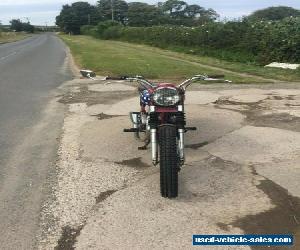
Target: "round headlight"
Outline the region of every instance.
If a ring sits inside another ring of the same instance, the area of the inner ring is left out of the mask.
[[[179,94],[177,90],[177,89],[169,87],[164,87],[156,89],[153,95],[153,99],[154,103],[160,106],[173,106],[177,104],[180,100]]]

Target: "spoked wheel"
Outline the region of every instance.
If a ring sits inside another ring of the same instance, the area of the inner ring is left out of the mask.
[[[178,167],[179,161],[177,151],[177,131],[175,126],[171,125],[164,125],[159,128],[159,136],[160,158],[160,187],[162,196],[168,198],[174,198],[178,196]]]

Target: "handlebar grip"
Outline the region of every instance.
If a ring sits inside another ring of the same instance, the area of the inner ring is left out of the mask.
[[[217,74],[215,75],[210,75],[206,76],[209,78],[213,78],[218,79],[226,77],[224,76],[226,75],[222,75],[218,74],[220,75]]]

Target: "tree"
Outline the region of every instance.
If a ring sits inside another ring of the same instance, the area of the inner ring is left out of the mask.
[[[125,24],[127,20],[128,5],[125,1],[121,0],[101,0],[97,2],[97,7],[100,14],[104,21],[105,20],[111,20],[119,22]]]
[[[23,31],[23,24],[20,19],[14,19],[10,21],[11,29],[17,32],[19,32]]]
[[[185,11],[187,7],[188,6],[186,2],[179,0],[167,0],[162,6],[162,10],[166,13],[172,18],[179,18],[184,16],[185,12]]]
[[[205,23],[214,21],[218,19],[219,18],[219,14],[214,10],[211,8],[205,10],[201,13],[200,14],[200,18],[199,16],[198,20],[200,23]]]
[[[35,29],[35,27],[28,22],[27,23],[23,23],[23,31],[25,31],[29,33],[34,33]]]
[[[179,0],[167,0],[167,1],[163,3],[159,2],[158,4],[158,8],[162,10],[165,14],[169,16],[169,23],[172,24],[180,25],[193,26],[204,23],[209,22],[216,20],[219,16],[215,10],[211,9],[206,9],[196,4],[190,5],[189,6],[186,2]]]
[[[34,33],[35,28],[34,27],[34,26],[29,23],[31,22],[24,23],[20,21],[22,20],[18,19],[14,19],[10,21],[11,26],[11,30],[13,30],[17,32],[25,31],[30,33]]]
[[[264,9],[255,11],[255,12],[247,17],[251,20],[268,20],[272,21],[281,20],[287,17],[293,16],[296,17],[300,16],[300,10],[295,9],[290,7],[283,6],[280,6],[276,7],[271,7]]]
[[[210,8],[211,9],[206,9],[198,5],[194,4],[192,5],[188,5],[186,9],[185,10],[185,14],[189,19],[190,17],[190,24],[193,25],[201,24],[214,21],[219,17],[218,13],[214,10]]]
[[[205,10],[204,8],[198,5],[194,4],[192,5],[188,5],[185,10],[185,15],[190,18],[194,18],[192,19],[199,17]]]
[[[59,16],[56,17],[56,23],[64,32],[68,33],[79,34],[80,32],[80,27],[84,25],[94,25],[98,23],[101,19],[101,18],[97,9],[95,6],[93,6],[86,2],[76,2],[71,5],[63,5],[62,9]]]
[[[164,16],[163,12],[156,7],[155,6],[144,3],[138,2],[132,2],[127,5],[129,6],[128,10],[127,19],[128,17],[127,24],[130,26],[147,26],[158,25],[164,22]]]

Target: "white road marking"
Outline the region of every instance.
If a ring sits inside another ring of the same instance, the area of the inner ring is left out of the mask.
[[[5,56],[1,57],[0,56],[0,61],[2,61],[6,59],[11,56],[15,55],[20,51],[25,48],[29,47],[30,44],[25,44],[24,46],[20,46],[17,50]]]
[[[9,54],[5,56],[0,58],[0,61],[7,59],[9,57],[17,54],[16,50],[15,52]]]

